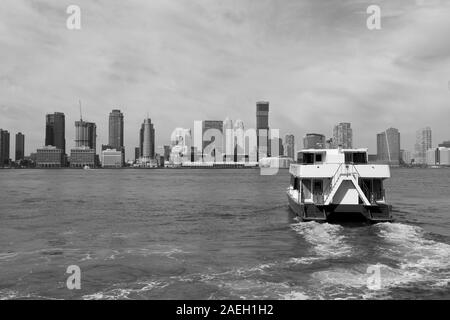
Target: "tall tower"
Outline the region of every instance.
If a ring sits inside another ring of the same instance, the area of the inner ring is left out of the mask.
[[[64,155],[66,152],[65,129],[65,117],[64,113],[56,112],[55,113],[46,115],[46,129],[45,146],[53,146],[57,148],[62,150]]]
[[[289,134],[285,136],[284,151],[285,156],[294,160],[295,156],[295,140],[294,135],[290,134],[289,136]]]
[[[377,160],[385,162],[394,165],[399,165],[401,157],[400,150],[400,134],[397,128],[390,128],[381,133],[377,134]]]
[[[8,165],[10,157],[10,135],[8,131],[0,129],[0,166]]]
[[[234,135],[233,122],[228,117],[224,120],[223,125],[223,152],[225,156],[225,161],[229,162],[233,162],[234,160]]]
[[[245,161],[245,137],[244,124],[242,120],[239,119],[235,121],[234,126],[234,146],[235,144],[234,160],[237,162]]]
[[[426,162],[426,153],[428,149],[432,148],[432,132],[430,127],[424,127],[426,128],[419,129],[416,133],[416,137],[415,152],[414,159],[416,164],[425,164]]]
[[[24,159],[25,147],[25,136],[20,132],[16,134],[15,149],[15,161],[19,161]]]
[[[88,147],[91,149],[95,150],[96,148],[96,125],[95,123],[87,122],[86,122],[82,120],[75,122],[75,133],[76,137],[75,142],[75,147]]]
[[[141,128],[142,144],[142,161],[145,162],[155,159],[155,134],[154,127],[152,123],[150,118],[146,118],[148,119],[145,119],[143,124]]]
[[[353,146],[353,142],[352,144],[353,138],[351,124],[349,123],[339,123],[338,125],[334,126],[333,131],[333,146],[334,148],[338,148],[340,146],[345,149],[351,149]]]
[[[257,137],[257,161],[262,158],[270,155],[269,132],[269,102],[265,101],[257,102],[256,109],[256,125],[257,133],[256,131]]]
[[[120,110],[114,109],[109,115],[109,141],[108,145],[112,148],[118,150],[123,150],[124,146],[124,118],[123,114]]]

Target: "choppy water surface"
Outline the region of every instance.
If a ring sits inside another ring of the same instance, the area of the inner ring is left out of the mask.
[[[284,191],[289,182],[288,172],[284,171],[275,176],[260,176],[258,170],[236,169],[217,170],[0,170],[0,299],[34,298],[47,299],[225,299],[244,298],[267,299],[379,299],[390,298],[413,299],[417,298],[450,299],[450,224],[449,169],[394,169],[387,187],[387,195],[394,208],[395,223],[345,225],[297,221],[288,208]],[[82,271],[81,290],[67,290],[65,269],[70,265],[78,265]],[[376,290],[368,286],[368,266],[380,271],[381,288]]]

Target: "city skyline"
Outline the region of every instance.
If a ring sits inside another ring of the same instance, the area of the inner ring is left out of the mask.
[[[252,3],[243,0],[236,6],[233,2],[209,4],[159,1],[124,5],[118,12],[104,2],[79,1],[83,22],[81,31],[68,31],[65,25],[65,4],[44,1],[36,4],[20,1],[6,1],[0,15],[3,27],[0,39],[2,47],[7,48],[0,64],[0,113],[0,127],[12,133],[22,132],[27,136],[26,155],[42,146],[40,137],[43,131],[40,115],[56,111],[65,112],[67,124],[77,120],[77,100],[82,99],[86,118],[97,124],[99,144],[107,144],[108,130],[105,114],[114,108],[121,109],[127,117],[124,135],[127,158],[131,159],[136,145],[135,130],[148,110],[154,123],[165,123],[158,130],[156,146],[165,145],[173,127],[190,127],[195,120],[232,118],[241,119],[250,127],[254,127],[254,101],[261,99],[271,101],[271,127],[281,129],[280,136],[290,133],[301,138],[306,132],[319,132],[331,137],[333,125],[342,121],[351,122],[354,133],[354,146],[368,147],[373,154],[377,148],[373,134],[393,125],[402,132],[404,149],[413,150],[416,128],[432,125],[435,141],[448,140],[449,99],[448,76],[450,46],[446,40],[450,7],[437,4],[382,1],[383,27],[378,31],[368,31],[365,25],[367,2],[347,1],[345,6],[335,2],[324,6],[317,2],[287,1],[280,6],[271,1]],[[71,125],[66,128],[67,139],[73,137],[75,128]],[[12,9],[22,19],[15,19],[6,13]],[[19,39],[30,39],[25,43]]]

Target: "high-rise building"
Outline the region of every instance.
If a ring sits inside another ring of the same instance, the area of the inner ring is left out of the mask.
[[[169,161],[175,165],[179,165],[183,163],[183,161],[191,161],[192,156],[191,158],[190,154],[192,149],[191,146],[191,130],[182,128],[175,128],[171,135],[171,139],[170,154]],[[195,152],[198,152],[201,154],[201,150]]]
[[[124,162],[125,158],[124,137],[124,118],[123,114],[120,110],[114,109],[109,115],[109,137],[108,144],[111,149],[115,149],[123,153],[122,157]]]
[[[353,146],[353,142],[352,144],[353,138],[352,131],[350,123],[338,123],[340,124],[334,126],[333,131],[333,147],[337,149],[340,145],[343,149],[351,149]]]
[[[443,141],[442,143],[437,146],[440,147],[450,148],[450,141]]]
[[[257,145],[257,161],[261,159],[270,155],[269,130],[269,101],[259,101],[256,105],[256,123]]]
[[[9,131],[0,129],[0,166],[4,166],[9,164],[10,156],[10,136]]]
[[[55,113],[46,115],[46,127],[45,146],[53,146],[61,150],[64,155],[66,152],[65,129],[65,117],[64,113],[56,112]]]
[[[135,147],[135,162],[137,162],[141,157],[140,147]]]
[[[290,134],[289,134],[285,136],[284,149],[284,154],[285,156],[294,160],[295,156],[295,140],[294,135]]]
[[[377,161],[384,162],[393,165],[399,165],[401,159],[400,150],[400,134],[397,128],[390,128],[378,134],[377,135]]]
[[[234,150],[235,152],[234,145],[234,133],[233,122],[228,117],[224,120],[223,125],[223,144],[222,142],[223,148],[223,152],[225,160],[225,161],[232,162],[234,161]]]
[[[237,162],[245,162],[246,155],[245,150],[245,137],[244,124],[242,120],[239,119],[235,121],[234,126],[234,161]]]
[[[401,149],[400,152],[400,159],[402,163],[407,165],[411,164],[412,158],[411,152],[410,151]]]
[[[20,131],[18,134],[17,132],[15,139],[16,139],[15,144],[15,161],[19,161],[24,159],[25,153],[25,137]]]
[[[207,158],[211,158],[215,161],[221,161],[224,159],[218,157],[218,155],[223,153],[223,121],[210,120],[206,120],[202,122],[202,139],[203,143],[202,148],[203,157]],[[206,148],[213,143],[214,141],[214,148],[210,150],[210,154]]]
[[[325,135],[321,134],[312,133],[308,133],[303,139],[304,150],[305,149],[321,149],[325,147]]]
[[[75,122],[75,148],[87,147],[95,151],[96,151],[96,123],[86,122],[81,119]]]
[[[432,135],[431,128],[429,127],[424,127],[426,128],[419,129],[416,133],[416,141],[415,146],[414,163],[417,164],[426,164],[426,153],[428,149],[432,148]]]
[[[142,156],[141,161],[144,162],[148,162],[155,159],[155,130],[150,118],[146,118],[148,119],[145,119],[141,127],[140,138],[143,140],[141,141],[142,147]]]
[[[168,162],[170,158],[171,148],[170,146],[166,145],[164,145],[164,160]]]

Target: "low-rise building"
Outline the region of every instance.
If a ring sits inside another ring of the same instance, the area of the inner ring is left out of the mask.
[[[95,150],[88,147],[76,147],[78,148],[71,149],[70,162],[70,167],[75,168],[82,168],[86,166],[88,166],[92,168],[96,166],[96,157]]]
[[[65,155],[62,149],[57,148],[53,146],[46,146],[36,150],[36,166],[39,168],[59,168],[65,166]]]
[[[122,151],[119,151],[115,149],[107,149],[102,151],[101,155],[101,159],[102,167],[107,168],[118,168],[123,167],[123,160]]]
[[[450,148],[443,147],[440,147],[436,148],[428,149],[426,153],[426,164],[429,166],[436,166],[434,165],[443,166],[450,166]]]

